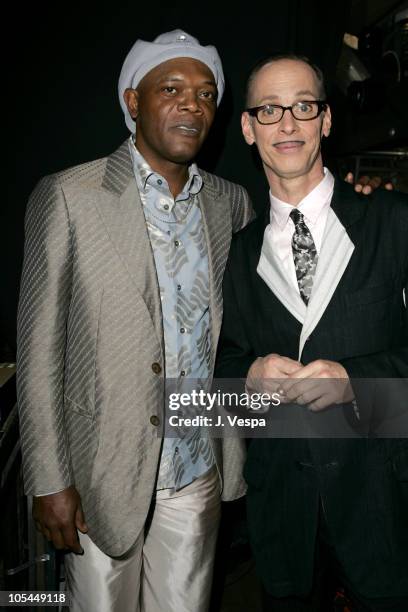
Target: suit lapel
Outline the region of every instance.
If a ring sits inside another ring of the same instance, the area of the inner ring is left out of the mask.
[[[232,228],[231,221],[230,203],[228,197],[217,192],[214,187],[205,181],[205,173],[202,173],[204,178],[203,188],[199,195],[199,201],[207,247],[209,274],[211,345],[212,349],[211,370],[214,364],[216,348],[222,320],[222,279],[230,244]]]
[[[305,318],[307,309],[305,304],[301,298],[299,292],[288,279],[286,274],[282,268],[281,263],[279,259],[274,252],[268,235],[271,230],[269,224],[265,230],[264,238],[259,262],[257,268],[257,272],[277,298],[278,298],[285,307],[302,324]]]
[[[335,290],[346,268],[354,250],[354,245],[350,239],[346,231],[331,208],[330,207],[329,211],[319,259],[317,264],[311,297],[306,312],[299,343],[299,361],[301,356],[304,346],[306,340],[316,327],[332,297]]]
[[[355,193],[348,185],[344,185],[336,179],[334,192],[328,216],[311,295],[301,333],[299,347],[299,359],[300,359],[306,340],[317,326],[335,291],[348,265],[354,250],[358,234],[354,232],[356,224],[364,213],[364,209]]]
[[[157,275],[141,202],[135,180],[127,140],[123,145],[112,155],[108,159],[103,185],[105,189],[104,196],[98,199],[97,208],[116,251],[122,261],[132,283],[143,298],[151,317],[159,342],[162,343],[163,336],[161,306]]]

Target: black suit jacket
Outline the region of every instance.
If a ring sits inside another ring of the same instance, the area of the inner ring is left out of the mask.
[[[360,439],[301,440],[255,439],[251,442],[245,472],[248,488],[248,519],[251,540],[259,572],[267,589],[276,596],[300,595],[309,593],[312,584],[314,551],[320,501],[321,500],[337,556],[358,592],[368,597],[384,597],[408,595],[408,445],[406,439],[390,440],[365,436]],[[381,191],[368,197],[359,195],[348,185],[336,182],[331,206],[356,247],[328,305],[304,347],[301,358],[304,365],[320,357],[342,363],[351,378],[408,378],[408,317],[403,295],[408,285],[408,199],[405,195]],[[224,318],[216,372],[217,377],[245,377],[249,367],[256,357],[274,353],[297,359],[301,324],[284,306],[257,273],[264,232],[270,215],[256,220],[234,237],[224,278]],[[367,407],[366,395],[363,404]]]

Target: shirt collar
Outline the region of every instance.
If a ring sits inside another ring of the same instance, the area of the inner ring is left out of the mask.
[[[312,191],[307,194],[303,200],[298,204],[297,208],[304,216],[307,224],[313,227],[323,210],[330,206],[334,185],[334,177],[328,169],[324,166],[324,177]],[[269,192],[271,206],[270,213],[270,221],[276,223],[282,231],[284,229],[288,221],[290,213],[293,210],[294,206],[275,197]]]
[[[166,179],[159,174],[153,171],[136,147],[133,134],[129,139],[129,148],[132,159],[135,177],[139,191],[144,192],[150,187],[154,187],[160,191],[169,190]],[[184,194],[187,196],[196,195],[201,189],[203,184],[203,180],[195,163],[192,163],[188,168],[188,172],[189,176],[180,195]]]

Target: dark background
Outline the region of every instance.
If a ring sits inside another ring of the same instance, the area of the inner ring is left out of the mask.
[[[23,5],[9,6],[9,14],[2,27],[10,35],[3,51],[5,74],[3,125],[7,195],[1,206],[0,341],[0,361],[15,358],[15,317],[23,248],[23,220],[27,198],[40,177],[58,170],[109,154],[128,136],[117,95],[117,81],[124,58],[137,38],[151,40],[160,33],[177,28],[184,29],[205,44],[215,44],[222,58],[227,81],[226,92],[208,143],[199,161],[202,167],[246,186],[258,211],[267,201],[267,184],[252,151],[245,143],[239,131],[245,81],[249,70],[258,59],[274,52],[293,52],[307,55],[322,67],[329,82],[329,93],[335,97],[334,77],[344,32],[359,33],[363,27],[375,22],[400,3],[389,0],[320,0],[250,1],[230,4],[201,2],[122,2],[40,3],[33,7]],[[336,116],[332,143],[336,143]]]

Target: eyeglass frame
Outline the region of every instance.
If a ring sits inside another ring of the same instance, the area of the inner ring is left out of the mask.
[[[277,104],[265,104],[260,106],[248,108],[244,109],[249,115],[255,117],[259,124],[264,125],[272,125],[280,122],[282,119],[286,110],[290,111],[293,118],[297,121],[310,121],[315,119],[323,112],[327,110],[328,106],[328,102],[324,100],[301,100],[297,102],[290,106],[284,106]],[[302,103],[310,103],[317,104],[317,112],[316,116],[309,118],[300,119],[294,116],[293,111],[293,106]],[[282,112],[281,117],[276,121],[264,123],[259,120],[258,115],[259,110],[264,109],[269,106],[271,106],[280,108]]]

